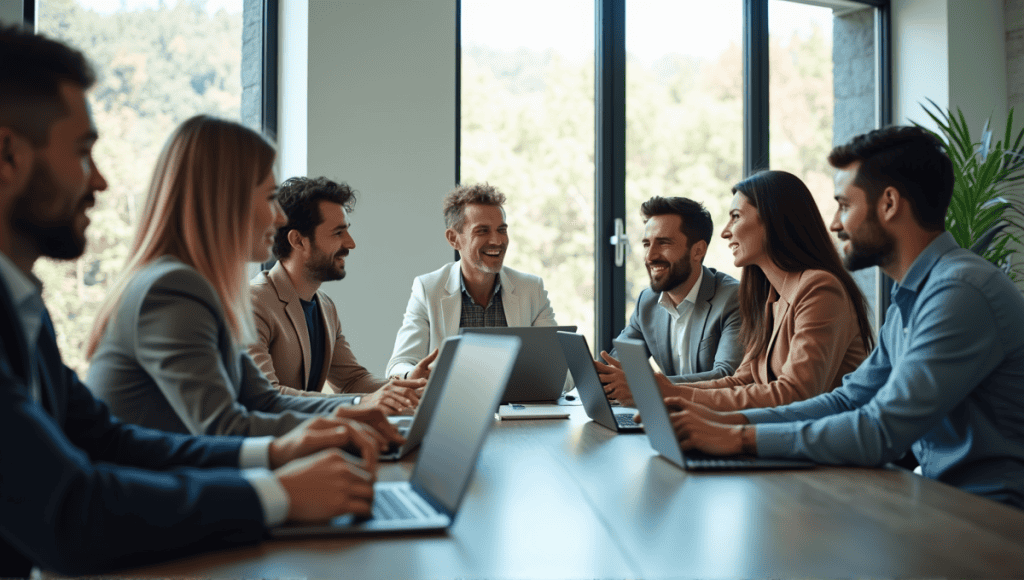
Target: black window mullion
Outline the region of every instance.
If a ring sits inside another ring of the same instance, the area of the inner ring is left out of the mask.
[[[744,175],[748,176],[759,170],[768,168],[769,160],[769,95],[768,0],[743,0],[743,103],[743,165]]]
[[[615,233],[615,220],[620,219],[625,224],[626,87],[625,0],[595,0],[595,180],[596,192],[595,215],[595,294],[596,320],[595,349],[611,350],[612,342],[624,325],[626,298],[625,264],[615,266],[615,248],[609,241]]]

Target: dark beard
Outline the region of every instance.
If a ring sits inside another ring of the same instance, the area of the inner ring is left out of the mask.
[[[850,243],[850,252],[843,255],[843,263],[847,270],[854,271],[875,266],[885,266],[891,261],[895,243],[893,239],[883,231],[877,221],[865,223],[868,232],[867,239],[856,241],[852,237],[846,236]]]
[[[41,219],[39,208],[54,200],[59,193],[60,189],[50,168],[44,164],[37,162],[24,192],[16,201],[12,209],[11,227],[23,237],[33,242],[41,255],[56,259],[69,260],[80,257],[84,252],[86,245],[86,239],[75,231],[74,222],[75,215],[83,206],[92,202],[94,198],[91,194],[84,197],[73,213],[48,222]]]
[[[683,283],[689,278],[692,272],[692,266],[689,260],[689,250],[679,261],[670,265],[667,273],[663,281],[658,283],[651,279],[651,289],[655,292],[663,292],[671,290]]]
[[[324,257],[323,255],[317,257],[317,259],[309,262],[306,266],[307,271],[311,274],[312,278],[321,282],[335,281],[343,279],[346,274],[344,269],[339,269],[333,264],[336,257],[343,257],[347,256],[349,252],[343,249],[343,253],[336,254]]]

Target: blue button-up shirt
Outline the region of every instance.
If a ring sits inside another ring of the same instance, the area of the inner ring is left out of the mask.
[[[891,304],[876,347],[857,370],[845,376],[840,387],[829,393],[784,407],[743,411],[751,423],[757,423],[757,447],[760,456],[807,458],[826,464],[878,465],[893,460],[910,447],[926,476],[1024,509],[1024,296],[1004,273],[968,250],[960,249],[949,232],[940,235],[917,257],[901,284],[893,286]]]

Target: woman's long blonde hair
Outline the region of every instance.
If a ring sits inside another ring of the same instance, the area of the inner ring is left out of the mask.
[[[87,346],[87,358],[93,355],[128,284],[137,272],[158,258],[172,256],[197,270],[214,288],[225,310],[228,325],[237,344],[246,344],[254,338],[254,326],[250,304],[246,266],[250,258],[253,238],[251,211],[253,191],[270,173],[276,154],[274,147],[260,134],[236,122],[200,115],[184,121],[170,137],[157,160],[144,209],[133,240],[128,260],[121,276],[110,291],[96,318]]]

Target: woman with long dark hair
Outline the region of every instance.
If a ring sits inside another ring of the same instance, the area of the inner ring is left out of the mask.
[[[841,261],[809,190],[798,177],[783,171],[763,171],[736,184],[729,219],[721,235],[733,253],[735,266],[743,267],[739,295],[742,324],[740,336],[746,351],[743,362],[732,376],[710,381],[676,385],[659,376],[664,396],[680,396],[719,411],[785,405],[837,388],[845,374],[855,369],[874,346],[864,297]]]

